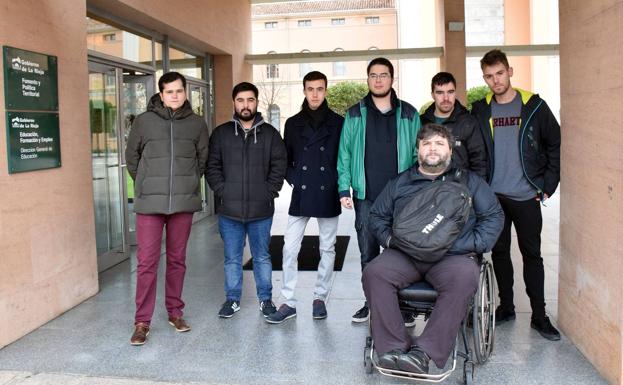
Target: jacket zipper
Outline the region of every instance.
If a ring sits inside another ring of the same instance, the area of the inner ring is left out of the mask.
[[[527,174],[525,167],[523,153],[523,143],[525,130],[528,124],[542,103],[543,101],[541,100],[531,113],[524,125],[520,133],[519,151],[522,168],[523,173],[526,179],[532,186],[536,188],[538,195],[542,198],[543,191],[533,182]]]
[[[169,198],[169,202],[168,213],[170,214],[172,210],[172,205],[173,183],[173,163],[174,155],[173,132],[173,115],[170,109],[168,109],[170,117],[170,146],[171,150],[170,159],[170,183]]]

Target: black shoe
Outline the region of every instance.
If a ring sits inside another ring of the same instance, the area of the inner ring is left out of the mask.
[[[363,307],[356,312],[352,317],[352,322],[355,323],[362,323],[368,321],[369,317],[369,309],[366,302]]]
[[[259,309],[262,313],[264,317],[268,317],[271,314],[277,311],[276,307],[272,301],[273,300],[263,300],[265,301],[260,301]]]
[[[231,300],[227,300],[222,306],[218,314],[219,317],[224,318],[231,318],[234,314],[236,312],[240,310],[239,301]]]
[[[413,373],[423,374],[427,374],[429,370],[429,363],[430,359],[426,353],[417,346],[412,346],[409,352],[400,355],[397,359],[397,365],[400,370]]]
[[[395,349],[388,352],[378,357],[378,365],[382,368],[386,369],[397,370],[398,368],[397,364],[397,360],[400,355],[404,354],[404,351],[400,349]]]
[[[533,318],[531,321],[531,327],[537,331],[541,336],[551,341],[556,341],[560,340],[560,334],[558,330],[552,325],[548,317],[546,316],[540,318]]]
[[[416,316],[414,315],[416,314],[403,312],[402,315],[405,327],[410,328],[415,326],[416,324]]]
[[[496,308],[495,313],[495,321],[496,325],[498,325],[504,323],[508,321],[511,321],[516,319],[516,314],[514,310],[515,309],[510,309],[501,305],[500,305]]]
[[[313,302],[313,319],[318,320],[323,319],[327,317],[327,313],[326,306],[324,301],[320,299],[315,299]]]
[[[282,304],[279,309],[266,317],[266,322],[273,324],[278,324],[282,323],[288,319],[296,317],[296,309],[285,304]]]

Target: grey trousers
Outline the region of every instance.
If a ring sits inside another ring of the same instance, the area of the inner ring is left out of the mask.
[[[434,264],[419,263],[405,254],[394,249],[385,249],[381,255],[370,262],[363,271],[363,287],[370,309],[370,323],[372,335],[377,352],[380,355],[395,349],[407,350],[415,344],[428,354],[439,369],[443,367],[451,353],[462,321],[466,314],[467,308],[477,289],[479,274],[479,267],[474,257],[467,255],[448,256]],[[438,296],[434,309],[422,333],[412,342],[405,326],[399,307],[397,292],[412,283],[424,279],[437,290]]]
[[[288,216],[288,223],[284,237],[283,258],[283,271],[281,295],[288,306],[295,308],[296,306],[295,290],[297,281],[298,265],[298,257],[307,224],[311,217],[306,217]],[[319,233],[319,250],[321,259],[318,266],[318,271],[316,283],[314,291],[314,299],[319,299],[326,301],[329,289],[330,282],[333,272],[335,257],[335,247],[339,216],[329,218],[316,218],[318,223]]]

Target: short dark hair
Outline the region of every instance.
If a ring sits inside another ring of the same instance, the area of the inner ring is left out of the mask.
[[[452,149],[454,145],[454,136],[450,128],[439,124],[432,123],[428,123],[422,126],[417,135],[416,146],[419,148],[420,141],[428,139],[436,135],[438,135],[446,139],[448,142],[450,149]]]
[[[164,89],[164,85],[167,84],[171,83],[177,80],[181,80],[184,90],[186,87],[186,79],[181,73],[172,71],[174,72],[168,72],[164,74],[159,78],[158,83],[159,92],[162,93]]]
[[[456,87],[456,81],[454,77],[451,73],[447,72],[439,72],[432,78],[431,83],[431,92],[434,92],[434,87],[437,86],[442,86],[446,84],[451,83]]]
[[[232,100],[235,100],[236,96],[241,92],[249,91],[253,91],[254,94],[256,99],[258,98],[258,93],[259,95],[258,89],[256,86],[251,83],[247,82],[241,82],[236,85],[233,89],[232,94]]]
[[[369,75],[371,67],[375,65],[383,65],[387,67],[388,67],[390,75],[393,80],[394,76],[394,68],[392,63],[387,59],[383,57],[378,57],[370,61],[367,67],[367,74]]]
[[[324,80],[325,86],[326,89],[328,85],[328,81],[326,75],[325,76],[322,72],[316,71],[311,71],[306,74],[303,79],[303,85],[305,88],[305,83],[309,81],[320,80]]]
[[[480,61],[481,69],[484,69],[485,66],[491,66],[496,64],[501,63],[507,68],[510,68],[509,63],[506,54],[502,51],[498,49],[494,49],[487,52]]]

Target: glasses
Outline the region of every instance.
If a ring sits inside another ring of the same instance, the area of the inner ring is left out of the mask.
[[[368,75],[368,77],[369,79],[375,81],[378,79],[383,80],[383,81],[388,79],[392,76],[388,73],[382,73],[380,74],[372,73]]]

